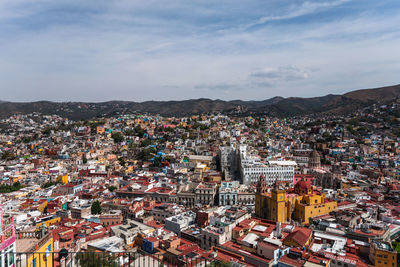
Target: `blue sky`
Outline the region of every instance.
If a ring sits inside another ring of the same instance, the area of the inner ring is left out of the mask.
[[[0,99],[11,101],[51,100],[55,101],[160,100],[200,98],[258,100],[278,96],[298,96],[307,97],[341,93],[356,89],[369,88],[400,83],[400,0],[312,0],[308,1],[292,0],[229,0],[211,1],[189,0],[147,1],[129,0],[114,1],[106,0],[0,0]]]

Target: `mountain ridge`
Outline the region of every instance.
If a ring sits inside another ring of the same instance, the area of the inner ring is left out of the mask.
[[[15,114],[26,114],[34,112],[39,112],[48,115],[55,114],[75,120],[89,119],[104,116],[126,113],[139,112],[169,116],[179,116],[192,115],[212,112],[231,113],[239,110],[243,114],[261,114],[280,117],[285,116],[292,116],[312,114],[341,114],[351,112],[368,105],[375,104],[385,104],[400,98],[400,85],[395,85],[369,89],[361,89],[352,91],[342,94],[329,94],[324,96],[304,98],[302,97],[285,97],[278,96],[263,100],[252,100],[248,101],[240,100],[232,100],[228,101],[217,99],[202,98],[196,99],[157,101],[153,100],[141,102],[116,100],[101,102],[54,102],[45,100],[32,102],[20,102],[0,101],[0,118],[5,118]]]

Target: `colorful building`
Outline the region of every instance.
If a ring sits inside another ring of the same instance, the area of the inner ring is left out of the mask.
[[[257,217],[277,222],[287,222],[293,219],[305,224],[309,224],[309,218],[316,216],[327,214],[332,211],[336,210],[337,206],[337,202],[328,200],[323,193],[313,192],[310,182],[300,181],[295,185],[294,193],[288,193],[286,189],[280,188],[277,183],[270,193],[268,192],[265,180],[262,174],[257,185],[255,212]]]
[[[372,241],[374,242],[370,242],[370,249],[369,258],[371,262],[372,262],[374,266],[382,267],[391,266],[397,266],[397,253],[392,247],[390,243],[386,242]]]
[[[294,217],[299,221],[304,224],[309,224],[309,218],[326,214],[337,209],[337,202],[333,201],[327,200],[324,193],[319,194],[313,192],[310,184],[304,181],[301,181],[295,185],[295,192],[298,196],[295,206]]]
[[[52,225],[59,223],[61,221],[61,217],[60,216],[52,215],[48,215],[46,216],[42,216],[36,219],[36,227],[40,227],[44,224],[46,227],[50,227]]]
[[[32,232],[19,232],[16,242],[16,247],[18,252],[26,254],[26,257],[21,257],[18,265],[21,264],[21,266],[38,267],[42,267],[53,266],[53,254],[54,250],[53,243],[53,239],[50,233],[47,233],[47,228],[43,226],[44,227],[38,228]]]
[[[288,205],[290,205],[286,196],[286,191],[276,187],[272,190],[271,194],[267,193],[267,187],[264,175],[261,175],[259,181],[257,185],[256,198],[255,210],[256,216],[262,218],[270,220],[277,222],[286,222],[290,218],[289,209]]]
[[[60,182],[65,185],[69,183],[69,178],[68,174],[63,174],[65,175],[60,175],[57,180],[59,182]]]
[[[9,216],[4,216],[2,207],[0,204],[0,266],[4,266],[8,267],[15,266],[15,259],[14,254],[16,251],[16,245],[15,243],[16,239],[14,221],[13,217]]]

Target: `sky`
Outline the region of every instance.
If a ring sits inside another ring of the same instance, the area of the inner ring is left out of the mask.
[[[230,100],[261,100],[276,96],[289,96],[308,97],[342,93],[357,89],[371,88],[400,83],[400,0],[394,0],[232,0],[145,0],[0,0],[0,99],[8,101],[83,101],[96,102],[114,100],[141,101],[152,100],[177,100],[203,98]]]

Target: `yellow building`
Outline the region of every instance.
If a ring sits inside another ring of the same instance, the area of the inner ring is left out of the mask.
[[[262,174],[257,187],[255,209],[256,216],[258,217],[277,222],[287,222],[293,219],[305,224],[309,224],[309,218],[312,217],[327,214],[337,208],[337,202],[333,201],[328,201],[325,196],[325,194],[317,194],[312,191],[311,186],[312,185],[304,181],[299,181],[295,187],[295,194],[288,194],[285,189],[281,189],[277,186],[272,189],[271,193],[267,193],[265,178]]]
[[[295,187],[295,191],[299,196],[295,204],[294,217],[302,223],[307,225],[309,222],[309,218],[326,214],[337,209],[337,201],[328,201],[325,196],[325,194],[315,194],[312,192],[311,185],[304,181],[299,181]]]
[[[41,212],[43,215],[43,213],[45,210],[47,206],[48,202],[47,200],[41,200],[37,205],[37,210]]]
[[[68,184],[69,180],[69,178],[68,174],[64,174],[66,175],[60,175],[57,180],[63,184],[66,185],[64,184]]]
[[[22,253],[26,253],[28,257],[21,257],[22,262],[20,262],[21,266],[34,267],[42,267],[53,266],[53,254],[54,250],[53,243],[53,239],[50,233],[46,233],[42,230],[38,230],[35,235],[37,234],[37,237],[28,237],[22,236],[28,233],[21,234],[17,239],[16,244],[17,251]]]
[[[284,222],[288,221],[291,215],[291,210],[290,206],[291,202],[288,200],[287,195],[285,190],[277,188],[277,187],[273,189],[271,194],[267,194],[267,188],[264,174],[263,176],[261,174],[259,182],[257,185],[255,209],[256,216],[262,218],[278,222]]]
[[[392,266],[397,266],[397,252],[392,248],[390,243],[384,242],[372,241],[374,242],[370,242],[370,251],[369,256],[370,260],[374,265],[375,266],[381,267]]]
[[[53,254],[50,252],[53,252],[53,239],[50,235],[44,242],[38,244],[42,245],[41,246],[37,248],[34,252],[33,256],[30,256],[28,260],[28,265],[26,266],[32,266],[41,267],[52,266],[53,260]]]
[[[376,266],[380,267],[393,266],[397,266],[397,254],[396,250],[393,249],[390,243],[386,242],[374,241],[370,241],[369,254],[369,259],[375,267]]]
[[[44,224],[48,227],[55,224],[59,223],[61,221],[61,217],[53,215],[49,215],[41,218],[41,221],[36,224],[36,227],[40,227]]]

